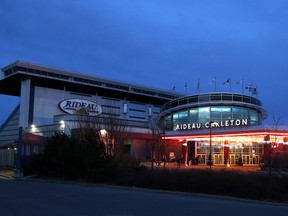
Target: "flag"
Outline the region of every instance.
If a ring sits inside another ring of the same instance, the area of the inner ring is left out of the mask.
[[[242,93],[243,95],[243,89],[244,85],[243,80],[242,78],[241,80],[236,82],[236,84],[241,85]]]
[[[248,86],[244,88],[246,89],[250,92],[251,92],[252,95],[256,95],[258,98],[258,91],[257,87],[253,87],[253,83],[252,83]]]
[[[251,92],[253,93],[251,94],[258,95],[258,93],[257,88],[252,88]]]
[[[187,86],[187,80],[185,83],[185,89]]]
[[[253,87],[251,83],[250,85],[245,87],[245,89],[247,89],[249,91],[253,91],[254,88]]]
[[[172,91],[175,91],[176,87],[174,84]]]
[[[214,85],[214,90],[216,93],[216,77],[214,77],[210,82],[211,85]]]
[[[230,83],[230,78],[229,78],[222,84],[229,83]]]
[[[227,83],[229,83],[230,93],[232,89],[231,81],[231,78],[228,78],[223,84],[223,85]]]
[[[200,80],[198,79],[197,88],[198,92],[200,88]]]
[[[239,80],[241,81],[237,81],[236,84],[238,84],[242,85],[243,84],[243,80]]]
[[[210,82],[210,84],[214,84],[216,80],[216,78],[213,78]]]

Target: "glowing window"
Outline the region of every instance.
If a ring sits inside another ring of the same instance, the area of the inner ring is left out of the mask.
[[[211,112],[221,112],[221,107],[211,107]]]
[[[231,107],[222,107],[222,112],[231,112]]]
[[[234,107],[232,109],[234,114],[235,113],[241,113],[242,111],[243,110],[239,107]]]
[[[188,112],[186,111],[181,111],[183,112],[179,112],[179,119],[183,119],[184,117],[186,119],[188,115]]]
[[[189,112],[190,118],[196,119],[197,117],[198,119],[198,109],[190,109]]]
[[[200,122],[204,122],[208,120],[209,122],[210,116],[210,108],[208,107],[202,107],[204,108],[199,108],[199,120]]]
[[[174,113],[173,116],[173,120],[178,119],[178,113]]]

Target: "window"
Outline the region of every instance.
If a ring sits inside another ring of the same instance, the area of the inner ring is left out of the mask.
[[[249,97],[245,97],[244,95],[243,100],[243,102],[248,103],[250,103],[250,98]]]
[[[216,120],[221,120],[221,112],[211,112],[211,119]]]
[[[250,110],[250,117],[251,123],[254,122],[254,123],[258,122],[258,115],[256,111],[252,110]]]
[[[178,113],[174,113],[173,116],[173,120],[177,120],[178,118]]]
[[[190,118],[194,119],[198,119],[198,108],[193,108],[195,109],[191,109],[189,110],[189,114]]]
[[[179,101],[179,105],[182,105],[187,104],[187,98],[180,100]]]
[[[199,122],[206,122],[210,120],[210,107],[202,107],[204,108],[199,108]]]
[[[240,96],[238,96],[234,95],[233,97],[233,101],[240,101],[241,102],[242,101],[242,97]]]
[[[211,107],[211,112],[220,112],[221,114],[221,109],[223,108],[220,107]]]
[[[222,113],[222,120],[227,120],[232,119],[232,114],[230,113]]]
[[[242,108],[238,107],[233,107],[232,109],[233,113],[242,113]]]
[[[225,101],[226,100],[227,101],[231,101],[232,99],[232,95],[228,94],[223,94],[222,96],[222,100]]]
[[[196,96],[191,97],[189,99],[189,103],[197,103],[198,101],[198,97]]]
[[[242,114],[240,113],[233,113],[233,117],[234,121],[236,119],[242,119]]]
[[[221,95],[219,94],[215,94],[217,95],[211,95],[211,101],[221,101]]]
[[[210,99],[209,95],[202,95],[200,96],[199,97],[199,102],[206,102],[210,101]]]
[[[181,111],[183,112],[179,112],[179,119],[185,119],[183,118],[187,119],[188,113],[187,111]]]
[[[171,108],[179,106],[178,105],[178,100],[175,101],[171,103]]]
[[[222,112],[227,112],[225,113],[230,112],[231,112],[231,107],[222,107]]]

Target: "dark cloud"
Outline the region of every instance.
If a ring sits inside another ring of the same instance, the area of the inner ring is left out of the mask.
[[[219,0],[198,0],[194,1],[186,0],[147,0],[143,1],[125,0],[118,1],[108,0],[52,0],[48,1],[30,0],[1,0],[0,5],[0,52],[1,56],[0,63],[4,66],[16,60],[28,61],[53,67],[57,67],[91,74],[170,90],[175,84],[177,91],[185,93],[184,83],[188,81],[188,93],[196,93],[198,78],[201,82],[201,88],[203,92],[214,90],[209,82],[215,77],[217,78],[217,91],[229,91],[228,87],[221,84],[229,77],[235,82],[243,79],[248,86],[252,81],[259,90],[259,97],[271,115],[281,115],[288,125],[288,116],[285,108],[287,104],[285,100],[288,96],[285,90],[288,64],[286,60],[288,44],[287,14],[288,2],[283,0],[272,1],[266,0],[245,0],[241,1]],[[241,88],[233,82],[233,90],[241,92]],[[276,102],[275,95],[280,98]]]

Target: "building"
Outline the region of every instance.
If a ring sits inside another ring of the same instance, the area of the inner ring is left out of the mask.
[[[90,116],[105,116],[109,115],[116,116],[126,122],[130,137],[127,143],[131,156],[139,160],[149,160],[151,156],[150,151],[151,134],[149,125],[149,121],[158,116],[162,105],[167,102],[182,95],[169,91],[165,91],[138,85],[79,74],[18,61],[3,68],[1,73],[3,78],[0,82],[0,94],[11,95],[20,97],[20,103],[1,127],[0,134],[0,147],[5,148],[17,148],[20,133],[25,139],[25,143],[23,143],[23,155],[28,156],[39,152],[39,146],[30,141],[39,140],[39,136],[51,136],[54,131],[63,131],[69,134],[76,127],[79,122],[79,110],[86,110]],[[139,148],[145,149],[139,152]],[[21,127],[21,133],[18,132]]]
[[[19,96],[20,103],[7,119],[0,129],[0,149],[7,151],[13,149],[18,150],[18,154],[28,157],[41,151],[40,141],[42,137],[49,137],[56,131],[61,131],[69,134],[79,127],[79,122],[92,122],[96,118],[104,119],[112,116],[125,122],[129,136],[126,143],[130,156],[140,161],[151,161],[151,144],[155,143],[155,151],[154,158],[159,161],[162,156],[172,161],[177,157],[181,157],[184,164],[195,163],[205,164],[212,159],[214,164],[237,164],[241,157],[245,164],[260,164],[263,160],[267,160],[273,147],[273,152],[280,151],[287,151],[287,143],[288,132],[279,127],[275,128],[262,126],[263,121],[267,117],[267,113],[262,107],[261,101],[252,96],[233,93],[216,92],[208,94],[186,95],[154,88],[71,72],[18,61],[3,68],[1,72],[3,77],[0,81],[0,94]],[[161,136],[156,143],[153,139],[156,118],[163,124],[158,124],[158,132]],[[103,123],[101,130],[107,129]],[[21,145],[21,152],[17,148]]]
[[[268,160],[271,148],[276,149],[272,152],[282,151],[288,151],[287,135],[287,131],[277,125],[268,127],[261,124],[267,117],[267,112],[262,107],[261,101],[252,96],[234,93],[213,92],[215,93],[186,96],[171,100],[162,106],[160,114],[165,123],[165,136],[166,144],[170,149],[173,145],[179,147],[179,143],[183,143],[181,150],[178,148],[168,153],[171,159],[175,154],[182,156],[184,164],[196,160],[200,164],[206,164],[209,160],[210,156],[214,164],[239,164],[239,159],[245,164],[249,164],[253,165],[262,163]]]

